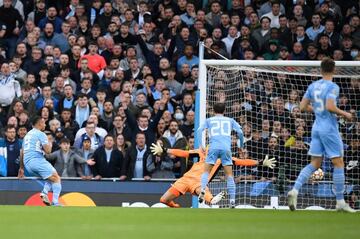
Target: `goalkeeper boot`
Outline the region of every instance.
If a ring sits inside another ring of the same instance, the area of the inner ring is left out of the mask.
[[[355,213],[356,213],[356,210],[355,210],[349,206],[350,205],[344,202],[340,202],[339,204],[339,201],[336,205],[336,211],[342,212]]]
[[[46,206],[50,206],[51,204],[47,194],[43,193],[40,193],[40,197],[42,201]]]
[[[288,195],[288,204],[289,208],[291,211],[295,211],[296,210],[297,202],[298,192],[296,190],[292,189],[293,190],[289,191],[287,197]]]
[[[217,195],[213,197],[210,203],[213,205],[217,204],[218,203],[223,199],[224,199],[226,195],[225,191],[223,191],[217,194]]]
[[[198,201],[200,204],[204,202],[205,192],[205,190],[202,190],[199,195],[198,197]]]

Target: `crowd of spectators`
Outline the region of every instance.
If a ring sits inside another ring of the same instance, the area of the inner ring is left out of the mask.
[[[163,156],[151,156],[149,146],[157,141],[169,148],[190,149],[194,148],[194,121],[195,99],[194,94],[197,89],[199,56],[198,51],[199,42],[203,41],[206,47],[204,59],[219,59],[221,55],[229,59],[254,60],[319,60],[326,56],[339,60],[359,60],[360,36],[359,1],[321,0],[138,0],[65,0],[61,1],[43,0],[0,0],[0,121],[3,137],[0,141],[0,156],[8,165],[0,171],[1,176],[16,176],[19,165],[19,154],[22,139],[31,128],[28,120],[34,115],[41,115],[47,122],[46,132],[53,145],[53,153],[46,156],[62,177],[80,177],[84,179],[116,177],[122,180],[181,177],[193,163],[191,159]],[[247,86],[239,84],[233,90],[246,87],[246,93],[230,106],[233,110],[264,115],[271,111],[271,117],[253,117],[260,119],[256,127],[245,117],[239,117],[247,140],[247,150],[240,152],[238,157],[262,159],[265,154],[286,154],[282,147],[294,147],[299,155],[306,155],[306,144],[309,139],[307,121],[302,117],[297,107],[302,91],[289,85],[285,87],[286,76],[257,80],[257,74],[245,78]],[[354,97],[344,94],[343,105],[358,111],[360,82],[354,79],[350,88]],[[349,143],[348,155],[359,155],[359,142],[357,138]],[[252,177],[271,179],[278,176],[263,170],[259,167]],[[96,164],[90,167],[83,163],[90,158],[94,158]],[[227,83],[223,79],[214,84],[220,87]],[[301,158],[288,156],[293,160],[301,162]],[[224,92],[212,92],[220,98]],[[359,134],[360,126],[355,124],[354,128]],[[360,172],[358,163],[354,162],[355,168]],[[294,126],[284,126],[285,122]]]

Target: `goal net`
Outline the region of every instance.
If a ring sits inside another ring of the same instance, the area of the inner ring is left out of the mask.
[[[295,62],[286,61],[241,61],[203,60],[200,64],[200,76],[199,80],[200,96],[200,108],[198,115],[200,123],[213,115],[212,105],[216,102],[226,102],[226,115],[237,120],[242,127],[245,138],[245,150],[241,152],[237,149],[234,135],[232,151],[234,157],[241,159],[254,159],[259,161],[260,165],[253,167],[233,166],[236,185],[236,207],[279,208],[287,208],[286,197],[301,169],[310,162],[310,158],[307,154],[311,138],[311,128],[314,118],[314,114],[300,112],[299,104],[309,84],[320,77],[320,62],[299,61]],[[360,173],[360,121],[360,66],[359,62],[336,62],[336,75],[334,80],[340,87],[339,108],[352,112],[358,116],[352,123],[339,119],[339,127],[344,144],[346,182],[345,197],[352,207],[359,209]],[[332,174],[333,168],[330,160],[325,157],[320,171],[306,184],[302,188],[299,193],[298,209],[313,208],[335,209],[335,197],[332,190]],[[226,191],[226,183],[221,170],[208,186],[214,195],[222,191]],[[276,168],[272,169],[261,166],[266,155],[277,160]],[[219,207],[227,207],[229,202],[228,198],[220,203]]]

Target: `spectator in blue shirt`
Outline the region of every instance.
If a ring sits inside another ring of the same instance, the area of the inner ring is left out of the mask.
[[[188,44],[186,46],[185,44],[184,55],[185,56],[180,57],[177,62],[177,69],[180,70],[182,65],[184,64],[188,64],[190,67],[191,68],[194,66],[199,64],[199,58],[196,56],[194,56],[194,50],[192,45]]]

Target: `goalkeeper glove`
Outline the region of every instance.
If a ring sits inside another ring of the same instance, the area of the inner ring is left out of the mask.
[[[270,159],[269,160],[269,155],[266,155],[264,160],[263,161],[263,166],[268,167],[272,169],[275,167],[276,167],[276,162],[277,162],[274,157]]]
[[[159,144],[161,143],[154,144],[156,143],[152,143],[151,147],[150,148],[151,151],[153,155],[156,155],[160,156],[167,153],[167,148],[164,147]]]

